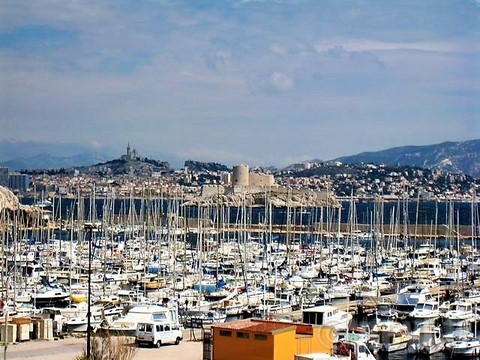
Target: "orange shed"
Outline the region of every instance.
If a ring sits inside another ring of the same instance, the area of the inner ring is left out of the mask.
[[[305,324],[251,319],[247,319],[213,326],[213,360],[293,360],[295,355],[314,353],[325,353],[332,354],[334,331],[332,327],[318,326]]]

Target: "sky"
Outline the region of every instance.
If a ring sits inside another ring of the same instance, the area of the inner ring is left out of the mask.
[[[48,143],[83,144],[99,151],[108,149],[122,155],[128,142],[143,156],[169,161],[176,159],[220,162],[229,165],[240,164],[281,166],[313,159],[329,160],[337,157],[407,145],[423,145],[480,138],[480,0],[198,0],[118,0],[114,1],[64,0],[23,1],[1,0],[0,8],[0,141],[34,141]]]

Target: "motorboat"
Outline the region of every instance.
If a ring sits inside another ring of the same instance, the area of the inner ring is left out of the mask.
[[[417,303],[422,302],[429,300],[432,296],[430,290],[430,286],[422,283],[418,283],[416,284],[408,285],[400,290],[397,297],[397,300],[394,306],[398,312],[400,317],[407,315],[414,310]]]
[[[305,284],[305,278],[299,275],[294,275],[288,279],[288,283],[298,290],[303,289],[303,288]]]
[[[413,311],[409,313],[409,317],[413,320],[414,326],[418,326],[420,324],[424,324],[428,323],[433,324],[440,316],[439,305],[438,301],[430,300],[431,301],[419,302],[417,303]]]
[[[304,279],[309,279],[309,280],[317,277],[319,272],[312,266],[307,266],[305,267],[300,269],[298,273],[298,275]]]
[[[375,325],[372,330],[370,339],[368,344],[374,353],[381,352],[388,353],[406,349],[413,336],[409,332],[407,326],[395,321],[386,321],[384,322],[380,322]]]
[[[83,313],[78,316],[72,317],[66,321],[67,332],[86,332],[88,328],[88,318],[87,313]],[[90,325],[93,330],[99,327],[103,320],[101,316],[92,314],[90,318]]]
[[[446,351],[449,353],[450,357],[477,357],[480,353],[480,339],[474,336],[467,336],[463,337],[460,337],[451,342],[448,342],[445,346]]]
[[[60,304],[69,300],[70,293],[65,291],[59,287],[44,286],[39,288],[36,292],[31,295],[31,300],[36,307],[39,308],[59,305]]]
[[[355,292],[351,285],[347,284],[337,284],[327,289],[326,293],[328,294],[328,298],[331,299],[349,299],[354,292]]]
[[[277,298],[262,299],[261,303],[257,308],[254,313],[256,317],[267,317],[271,314],[287,313],[292,311],[292,307],[289,301],[283,299]]]
[[[70,301],[73,303],[82,303],[87,302],[88,298],[88,294],[83,291],[75,290],[77,291],[72,291],[69,297]]]
[[[346,331],[348,328],[353,316],[348,312],[340,310],[336,307],[332,305],[322,305],[302,310],[302,319],[303,323],[315,325],[330,326],[334,327],[336,331]]]
[[[214,310],[203,311],[199,310],[191,310],[183,313],[183,326],[190,328],[200,328],[206,325],[224,323],[227,317],[226,313]]]
[[[468,301],[462,300],[458,300],[449,305],[449,309],[443,314],[441,314],[443,324],[447,327],[464,327],[469,325],[477,320],[478,316],[474,311],[472,303]]]
[[[242,301],[235,299],[231,299],[233,300],[223,300],[223,301],[219,309],[223,310],[227,316],[236,316],[242,314],[244,309],[246,308],[246,306]]]
[[[398,316],[398,312],[394,308],[392,303],[386,302],[381,302],[377,304],[376,309],[376,317],[381,321],[394,321],[396,320]]]
[[[421,326],[415,333],[416,337],[412,343],[408,347],[408,352],[416,354],[430,355],[444,350],[446,341],[442,336],[440,327],[429,324]]]
[[[449,342],[450,342],[458,338],[467,337],[473,337],[474,335],[474,333],[470,331],[463,329],[456,329],[442,336]]]
[[[464,338],[472,338],[474,337],[474,333],[464,329],[455,329],[455,330],[447,334],[443,335],[443,337],[446,341],[446,347],[448,346],[447,345],[452,343],[457,340]]]

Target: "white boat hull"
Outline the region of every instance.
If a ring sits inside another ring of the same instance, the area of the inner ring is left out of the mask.
[[[410,338],[406,338],[406,340],[401,342],[391,343],[386,343],[382,344],[381,351],[389,353],[406,349],[410,340]]]
[[[459,340],[447,345],[447,349],[449,352],[451,357],[464,356],[469,356],[471,357],[480,355],[480,341],[476,339],[470,339],[466,340]]]
[[[87,332],[87,321],[83,321],[81,322],[67,322],[67,332]],[[98,327],[100,325],[100,321],[96,320],[91,320],[90,326],[94,329]]]
[[[457,327],[462,327],[462,328],[470,325],[470,324],[475,321],[470,317],[468,318],[443,318],[443,322],[444,326],[448,328]]]
[[[417,353],[419,354],[430,355],[439,352],[443,351],[445,347],[445,345],[443,342],[441,343],[430,345],[419,345],[418,348]]]

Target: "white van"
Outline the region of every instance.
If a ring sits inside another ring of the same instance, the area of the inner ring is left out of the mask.
[[[151,322],[147,323],[138,323],[136,333],[136,338],[135,342],[139,347],[141,344],[154,345],[158,347],[164,344],[169,344],[167,343],[178,345],[183,338],[182,328],[176,324],[168,323],[160,323]]]

